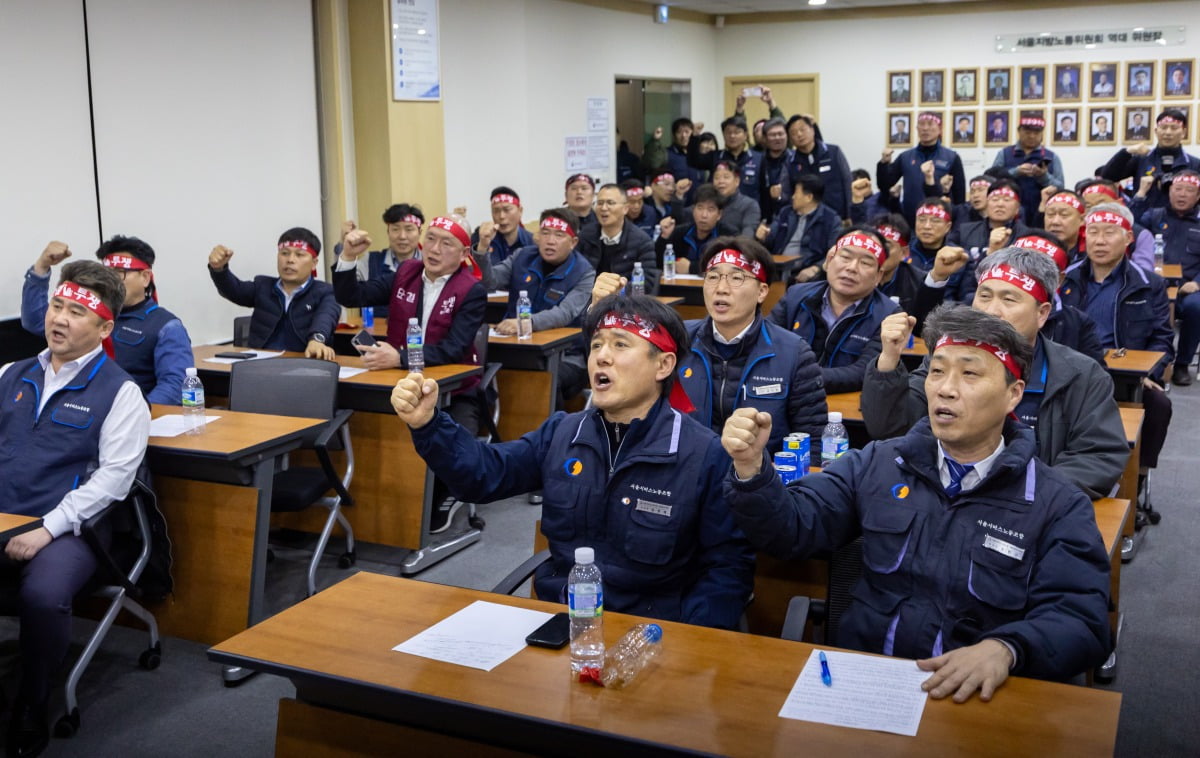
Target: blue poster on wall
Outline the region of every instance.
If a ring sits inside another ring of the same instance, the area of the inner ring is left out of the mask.
[[[440,99],[440,77],[438,15],[438,0],[392,0],[391,5],[393,67],[393,100],[435,101]]]

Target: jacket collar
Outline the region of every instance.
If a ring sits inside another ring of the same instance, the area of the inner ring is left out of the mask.
[[[635,419],[630,425],[622,447],[620,459],[613,463],[614,470],[635,461],[668,459],[677,456],[682,430],[683,414],[670,407],[667,397],[663,396],[653,405],[645,418]],[[604,421],[600,409],[594,408],[579,415],[579,422],[571,443],[593,448],[603,458],[607,459],[609,445],[607,436],[603,428]]]
[[[981,483],[967,494],[975,498],[982,497],[1031,506],[1035,499],[1036,477],[1034,462],[1036,458],[1037,446],[1035,435],[1031,428],[1011,419],[1006,419],[1002,434],[1007,445]],[[906,466],[939,489],[941,485],[937,459],[937,441],[932,432],[929,419],[925,416],[898,442],[896,463]]]

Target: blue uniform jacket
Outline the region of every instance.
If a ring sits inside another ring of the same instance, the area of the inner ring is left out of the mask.
[[[1165,248],[1164,255],[1164,262],[1182,264],[1183,280],[1200,282],[1200,207],[1192,209],[1189,214],[1180,215],[1168,206],[1149,210],[1140,216],[1140,222],[1150,233],[1163,235]],[[1135,201],[1133,208],[1136,214],[1138,206]]]
[[[761,474],[743,483],[730,474],[726,494],[740,524],[756,547],[785,560],[843,547],[861,535],[863,572],[851,590],[851,603],[842,616],[835,645],[907,658],[926,658],[992,638],[1010,643],[1018,654],[1014,674],[1049,679],[1066,680],[1104,661],[1110,650],[1108,608],[1110,566],[1089,499],[1069,481],[1036,458],[1036,446],[1030,428],[1009,420],[1004,429],[1007,446],[980,485],[951,498],[943,491],[937,468],[937,444],[925,419],[904,437],[871,443],[862,451],[852,450],[822,472],[798,479],[785,489],[768,464]]]
[[[533,246],[519,249],[507,259],[498,263],[490,260],[490,256],[482,255],[477,258],[485,286],[490,289],[508,288],[509,296],[505,318],[515,318],[519,291],[526,290],[530,298],[533,314],[533,327],[535,331],[571,326],[580,326],[583,314],[586,310],[595,278],[595,271],[578,250],[573,250],[564,261],[547,274],[538,247]]]
[[[842,221],[835,210],[822,203],[815,209],[805,228],[801,244],[801,253],[797,267],[804,268],[819,264],[824,260],[829,249],[836,241],[842,230]],[[797,228],[799,216],[789,203],[781,209],[771,224],[770,229],[764,243],[773,255],[782,255]]]
[[[935,169],[934,186],[938,186],[942,177],[948,174],[954,178],[950,192],[952,205],[965,202],[965,174],[960,156],[953,150],[944,146],[940,140],[930,148],[919,145],[904,151],[891,163],[877,162],[876,179],[880,192],[887,192],[898,181],[903,179],[901,204],[903,213],[909,223],[913,224],[916,210],[925,199],[925,180],[919,166],[927,160],[933,160]]]
[[[827,407],[822,375],[812,350],[803,339],[785,329],[760,317],[744,338],[748,344],[746,353],[722,362],[713,338],[711,318],[688,321],[685,325],[691,344],[691,354],[677,369],[678,379],[696,408],[693,417],[720,435],[728,418],[737,407],[750,407],[772,414],[773,427],[768,446],[771,451],[779,449],[781,440],[790,432],[804,432],[818,440],[827,421]]]
[[[794,186],[802,174],[811,174],[820,178],[824,186],[823,203],[831,208],[843,219],[851,218],[851,169],[843,152],[837,145],[829,144],[817,140],[811,154],[807,156],[801,154],[797,151],[790,151],[782,189],[783,202],[787,202],[791,197]]]
[[[1044,145],[1027,152],[1018,143],[1001,148],[992,166],[1006,168],[1011,178],[1018,184],[1023,221],[1032,226],[1040,226],[1041,214],[1038,209],[1041,202],[1041,191],[1048,185],[1059,187],[1065,186],[1061,161],[1053,151],[1047,149]],[[1046,163],[1047,173],[1039,177],[1021,176],[1017,170],[1021,165]]]
[[[539,598],[563,603],[576,546],[592,546],[603,577],[606,609],[650,617],[724,628],[736,627],[753,587],[754,553],[733,520],[724,498],[723,481],[730,464],[717,436],[660,398],[645,418],[632,422],[613,460],[598,409],[552,416],[537,429],[512,442],[483,444],[441,411],[428,425],[411,431],[416,450],[457,498],[485,503],[542,488],[544,497],[541,529],[549,541],[552,560],[538,568],[533,585]]]
[[[793,285],[771,311],[769,320],[799,335],[812,347],[822,368],[826,394],[860,391],[867,364],[873,363],[881,350],[880,325],[887,316],[898,310],[898,306],[876,289],[858,303],[853,313],[842,319],[830,331],[821,315],[823,298],[828,286],[827,282],[819,281]]]
[[[1104,178],[1118,183],[1131,176],[1136,188],[1142,176],[1153,175],[1160,179],[1152,186],[1147,195],[1146,203],[1149,208],[1157,208],[1167,205],[1167,194],[1160,189],[1161,179],[1165,175],[1184,168],[1200,171],[1200,159],[1187,153],[1181,147],[1168,150],[1157,146],[1144,156],[1139,156],[1129,153],[1125,148],[1119,149],[1102,169],[1100,175]],[[1174,160],[1169,171],[1164,169],[1163,160],[1165,154],[1170,154]]]

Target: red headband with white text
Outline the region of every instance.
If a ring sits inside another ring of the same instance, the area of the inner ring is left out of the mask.
[[[839,238],[835,244],[835,252],[847,247],[854,247],[859,248],[871,254],[881,268],[888,256],[887,250],[875,239],[862,233],[848,233]]]
[[[80,304],[106,322],[115,320],[114,315],[111,310],[96,293],[73,282],[67,281],[60,284],[53,293],[52,298],[62,298]],[[104,350],[109,357],[114,357],[114,349],[110,335],[103,340]]]
[[[430,222],[430,228],[437,228],[449,232],[463,245],[469,247],[470,245],[470,236],[462,226],[453,219],[439,215]]]
[[[1012,245],[1018,248],[1032,250],[1050,255],[1054,260],[1060,272],[1065,271],[1069,263],[1069,257],[1065,249],[1045,238],[1033,236],[1021,237]]]
[[[563,232],[574,239],[578,236],[569,223],[562,219],[552,216],[548,216],[540,222],[540,229],[551,229]]]
[[[979,285],[989,280],[998,280],[1015,286],[1034,297],[1040,303],[1046,303],[1050,301],[1050,295],[1042,285],[1034,278],[1006,264],[996,264],[982,271],[978,278]]]
[[[611,310],[602,318],[597,326],[597,331],[605,329],[620,329],[646,340],[660,350],[667,353],[678,354],[678,346],[665,327],[633,314],[621,314]],[[669,398],[670,406],[683,413],[692,413],[695,408],[680,382],[676,381],[673,386]]]
[[[1132,226],[1130,221],[1120,214],[1109,211],[1093,211],[1087,214],[1085,218],[1085,225],[1100,224],[1113,224],[1119,226],[1127,232],[1132,232]]]
[[[961,346],[977,348],[985,351],[997,358],[1018,381],[1022,378],[1022,374],[1017,364],[1008,351],[1004,350],[993,344],[976,340],[969,340],[957,339],[948,335],[944,335],[938,339],[934,348],[934,352],[946,346]]]
[[[152,284],[154,281],[153,273],[149,264],[142,260],[127,254],[116,253],[106,256],[103,260],[103,265],[110,268],[125,270],[147,270],[151,271],[150,278]],[[153,299],[157,304],[158,300],[157,287],[154,287],[151,292]]]
[[[720,264],[728,264],[741,269],[749,273],[761,282],[767,282],[767,273],[761,263],[749,259],[741,252],[734,249],[726,248],[717,253],[711,258],[706,267],[706,271]]]

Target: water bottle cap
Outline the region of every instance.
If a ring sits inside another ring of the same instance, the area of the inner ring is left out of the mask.
[[[635,262],[634,265],[634,271],[638,271],[642,270],[642,264],[639,262]]]
[[[662,640],[662,630],[660,626],[656,624],[646,624],[643,633],[646,640],[652,643],[656,643]]]
[[[835,424],[840,424],[843,420],[841,412],[834,411],[830,411],[828,414],[828,423]]]
[[[594,563],[595,557],[593,547],[578,547],[575,551],[575,562],[578,564],[590,564]]]
[[[185,375],[188,377],[196,377],[198,373],[197,368],[193,367],[189,367],[185,369]]]
[[[527,297],[528,295],[528,291],[526,290],[520,290],[519,293],[519,297]]]
[[[410,326],[417,325],[419,325],[419,319],[415,317],[411,317],[408,322]]]

